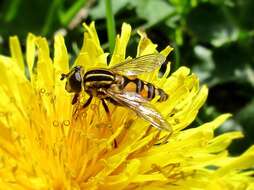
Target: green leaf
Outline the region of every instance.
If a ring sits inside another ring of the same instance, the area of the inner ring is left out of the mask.
[[[168,0],[176,9],[176,11],[180,14],[185,14],[189,12],[191,8],[197,6],[199,0]]]
[[[209,49],[203,46],[199,45],[198,45],[194,47],[194,53],[198,60],[198,64],[195,64],[192,68],[194,73],[195,73],[198,75],[201,82],[207,82],[207,79],[211,78],[212,71],[213,71],[215,66],[214,63],[212,56],[212,50]]]
[[[213,53],[213,59],[215,64],[215,68],[212,74],[214,76],[218,77],[224,82],[232,81],[243,82],[247,82],[254,86],[253,66],[253,62],[249,59],[252,55],[246,50],[251,47],[245,47],[244,44],[238,43],[233,43],[225,45],[219,48],[216,48]]]
[[[233,15],[234,13],[235,18],[238,22],[241,27],[246,30],[253,30],[254,26],[253,11],[254,5],[254,1],[252,0],[245,0],[243,1],[236,1],[237,3],[237,7],[236,5],[232,11]]]
[[[21,0],[12,0],[11,2],[10,0],[5,16],[5,21],[8,22],[12,21],[16,16],[19,8],[20,6]]]
[[[102,19],[106,17],[105,4],[105,0],[100,0],[96,6],[92,9],[91,10],[89,14],[92,18],[92,19],[96,20],[97,19]],[[127,4],[132,4],[132,1],[135,1],[133,0],[112,0],[112,8],[113,14],[116,14],[117,12],[125,7],[126,7]]]
[[[254,132],[253,134],[254,128],[254,118],[253,120],[254,112],[254,99],[251,99],[253,100],[249,102],[236,116],[237,121],[242,124],[247,134],[247,136],[254,140]]]
[[[138,1],[137,2],[137,6],[136,11],[138,16],[143,19],[146,20],[148,25],[150,26],[155,24],[170,16],[175,12],[175,8],[173,7],[169,4],[162,0],[155,0],[157,1],[151,0],[140,0]]]
[[[26,34],[30,32],[37,34],[41,34],[42,25],[44,24],[49,8],[52,3],[52,1],[48,0],[26,1],[12,0],[4,0],[3,5],[7,4],[8,6],[4,7],[0,7],[1,9],[0,11],[2,15],[0,18],[1,25],[0,30],[1,35],[5,38],[8,38],[8,36],[13,35],[17,35],[22,38],[25,38]],[[55,30],[57,23],[58,17],[54,17],[52,18],[54,25],[51,25],[50,30],[50,35]],[[21,44],[22,42],[24,40],[21,40]]]
[[[232,22],[231,23],[230,17],[228,14],[227,9],[221,8],[221,6],[212,5],[212,4],[207,3],[205,4],[201,4],[197,7],[193,9],[190,13],[187,18],[187,26],[197,40],[203,43],[210,43],[215,46],[220,46],[228,42],[234,41],[237,39],[238,35],[238,30]]]
[[[254,127],[254,122],[253,118],[254,112],[254,99],[251,100],[253,101],[248,102],[238,114],[234,117],[236,122],[240,124],[242,126],[242,130],[244,134],[244,138],[232,143],[232,144],[230,147],[230,152],[236,154],[238,154],[242,152],[254,143],[254,135],[253,131]]]

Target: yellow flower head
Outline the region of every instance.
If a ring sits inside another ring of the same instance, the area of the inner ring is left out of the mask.
[[[29,34],[27,39],[25,59],[23,57],[20,45],[17,37],[10,38],[10,45],[11,57],[0,55],[0,85],[0,189],[33,189],[37,190],[48,189],[77,189],[93,190],[102,189],[150,189],[154,190],[171,189],[254,189],[253,170],[249,169],[254,165],[254,147],[250,147],[243,155],[236,157],[230,157],[226,149],[233,139],[242,137],[241,132],[231,132],[215,137],[214,130],[230,116],[228,114],[222,115],[213,121],[194,128],[185,129],[195,118],[199,109],[205,101],[208,91],[206,85],[200,88],[198,79],[195,74],[191,74],[188,68],[182,67],[168,77],[170,69],[169,64],[163,76],[159,76],[158,69],[153,72],[140,75],[139,78],[165,90],[169,97],[167,101],[159,103],[155,99],[151,103],[157,108],[173,129],[173,133],[166,143],[161,143],[162,139],[167,136],[167,132],[158,130],[150,126],[148,122],[137,116],[129,109],[108,103],[111,115],[110,122],[99,100],[94,98],[92,102],[86,110],[73,117],[73,111],[76,105],[72,106],[71,101],[73,95],[66,92],[65,87],[65,82],[60,80],[61,74],[69,72],[69,59],[62,35],[55,36],[53,57],[51,56],[49,47],[45,38],[39,37]],[[108,67],[107,60],[108,54],[102,50],[93,22],[90,26],[84,25],[86,30],[83,45],[74,65],[81,65],[87,70],[97,67],[106,68],[128,59],[126,55],[126,48],[131,32],[131,27],[127,24],[123,24],[121,35],[117,36],[114,52]],[[136,57],[157,52],[157,45],[152,43],[143,32],[139,32],[140,38]],[[172,48],[168,46],[159,53],[167,57]],[[88,98],[88,94],[83,93],[79,103],[82,104]],[[116,141],[118,146],[113,146]]]

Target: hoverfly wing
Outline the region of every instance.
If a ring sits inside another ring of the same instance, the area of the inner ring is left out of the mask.
[[[105,93],[111,98],[124,106],[128,107],[129,108],[135,112],[139,116],[147,121],[148,121],[155,127],[161,130],[165,130],[169,132],[170,133],[172,133],[172,129],[170,125],[156,109],[151,105],[149,101],[148,101],[138,94],[133,92],[115,92],[110,89],[107,89]]]
[[[156,68],[160,66],[165,62],[166,58],[162,55],[158,53],[156,54],[151,54],[145,55],[140,57],[125,61],[116,65],[110,68],[114,71],[114,72],[126,75],[126,76],[137,75],[146,72],[150,72]]]

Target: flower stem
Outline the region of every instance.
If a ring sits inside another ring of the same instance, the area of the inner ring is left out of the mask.
[[[116,36],[115,25],[114,16],[113,14],[111,0],[105,0],[106,6],[105,5],[106,9],[106,15],[107,27],[107,31],[109,43],[110,48],[109,46],[109,48],[111,53],[113,53],[115,42],[115,34]]]
[[[77,0],[77,2],[76,0],[74,4],[73,2],[73,4],[68,10],[64,10],[60,11],[60,20],[63,25],[66,26],[70,23],[73,18],[82,7],[84,7],[87,2],[87,0]]]
[[[56,17],[56,12],[57,8],[61,5],[62,1],[63,0],[53,0],[51,4],[47,13],[47,14],[44,25],[43,24],[42,33],[43,36],[48,34],[50,31],[50,30],[52,27],[54,20]]]

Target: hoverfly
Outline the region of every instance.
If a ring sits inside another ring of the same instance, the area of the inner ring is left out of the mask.
[[[122,62],[108,69],[101,68],[89,70],[90,71],[85,72],[83,66],[76,66],[67,74],[62,74],[61,80],[67,78],[65,89],[70,93],[75,93],[72,101],[72,105],[76,103],[80,94],[83,90],[90,96],[81,108],[87,107],[91,102],[94,96],[100,99],[106,112],[109,113],[109,109],[105,101],[106,100],[116,105],[123,106],[132,110],[139,116],[149,122],[155,127],[162,130],[163,129],[171,133],[172,130],[169,124],[150,102],[155,96],[159,96],[158,102],[162,102],[168,100],[168,95],[161,89],[156,87],[152,84],[144,81],[136,77],[138,75],[142,73],[149,72],[160,66],[165,61],[165,57],[160,54],[150,54]]]

